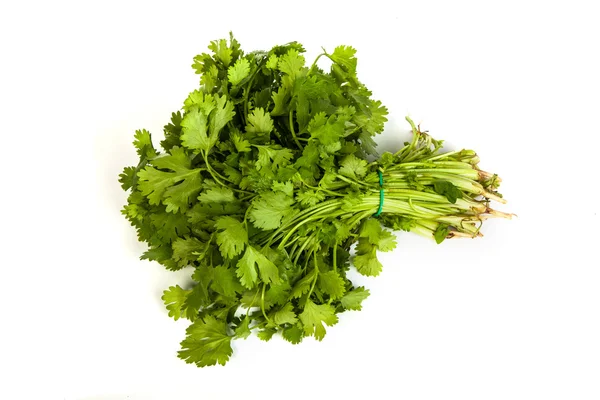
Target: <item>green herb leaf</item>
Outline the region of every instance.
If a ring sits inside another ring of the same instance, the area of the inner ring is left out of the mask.
[[[249,289],[254,287],[258,280],[258,273],[260,273],[260,279],[266,284],[279,282],[279,273],[276,265],[274,264],[259,251],[252,246],[248,246],[242,258],[238,262],[238,270],[237,274],[243,286]]]
[[[182,121],[181,125],[183,129],[183,133],[181,136],[182,144],[187,148],[193,150],[201,150],[208,151],[214,144],[216,140],[209,139],[208,134],[208,118],[206,114],[199,109],[194,109],[188,112]]]
[[[246,132],[251,133],[257,134],[268,135],[274,128],[273,121],[269,113],[262,108],[257,108],[252,111],[248,116],[248,123],[246,126]]]
[[[345,291],[344,281],[341,277],[337,271],[332,271],[334,270],[319,274],[318,279],[318,285],[322,292],[328,295],[333,299],[337,299],[343,296]]]
[[[233,217],[223,216],[216,220],[215,226],[219,231],[217,234],[217,240],[220,250],[224,257],[231,259],[241,253],[248,242],[248,235],[244,225]]]
[[[224,365],[232,354],[231,339],[227,332],[227,324],[210,316],[208,316],[203,319],[198,319],[186,329],[187,336],[181,343],[182,349],[177,355],[188,363],[194,363],[200,367],[214,365],[218,363]]]
[[[364,289],[364,287],[358,287],[345,294],[341,299],[341,303],[344,308],[350,310],[362,310],[362,302],[368,297],[370,293],[368,289]]]
[[[235,86],[242,82],[245,78],[249,76],[250,72],[250,65],[248,61],[243,58],[239,58],[234,65],[229,67],[228,72],[228,78],[230,83]]]
[[[314,335],[315,338],[320,341],[324,338],[326,331],[324,324],[328,326],[332,326],[338,322],[338,318],[335,314],[334,309],[330,305],[324,304],[319,305],[310,300],[307,300],[304,310],[299,317],[304,327],[304,334],[308,336]]]
[[[279,325],[288,324],[295,324],[297,321],[296,315],[293,310],[293,306],[291,303],[287,303],[280,309],[274,313],[274,319],[275,323]]]
[[[360,274],[367,276],[377,276],[382,270],[382,264],[378,260],[376,254],[376,246],[370,243],[364,238],[360,238],[356,250],[356,255],[353,260],[353,263]]]
[[[365,176],[367,172],[367,161],[357,158],[354,154],[350,154],[343,159],[341,163],[340,174],[357,180]]]
[[[447,237],[449,232],[449,225],[442,223],[440,223],[434,232],[434,238],[437,244],[439,244],[443,242]]]
[[[276,193],[270,192],[262,195],[256,200],[254,200],[252,208],[250,212],[250,219],[253,223],[255,227],[266,230],[275,229],[280,226],[283,219],[294,214],[295,210],[292,206],[294,202],[294,200],[283,193],[279,192]]]
[[[163,292],[162,300],[163,300],[168,311],[168,315],[176,320],[181,319],[181,311],[188,294],[192,291],[190,290],[184,290],[178,285],[170,287]]]
[[[448,181],[443,181],[439,180],[434,182],[434,188],[435,192],[446,197],[450,203],[455,204],[457,200],[462,198],[462,191],[455,186],[455,185]]]
[[[297,344],[301,342],[304,336],[304,332],[302,328],[297,324],[290,327],[286,328],[283,329],[282,334],[283,338],[287,341],[293,344]]]

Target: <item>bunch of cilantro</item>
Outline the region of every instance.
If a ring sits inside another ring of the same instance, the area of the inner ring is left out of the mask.
[[[370,292],[363,287],[355,287],[346,275],[350,267],[367,276],[377,276],[382,268],[376,252],[393,250],[397,242],[388,228],[415,232],[440,242],[449,237],[478,237],[482,221],[492,216],[511,217],[488,207],[491,200],[504,201],[496,191],[500,178],[478,169],[478,156],[470,150],[441,153],[442,142],[434,140],[410,121],[414,138],[395,154],[385,153],[370,163],[367,156],[376,156],[374,136],[383,131],[387,110],[357,78],[355,49],[341,45],[331,53],[325,52],[307,67],[301,44],[294,42],[265,51],[243,52],[235,38],[210,43],[211,54],[195,56],[193,67],[201,76],[199,88],[190,94],[165,128],[160,150],[155,147],[147,130],[136,131],[134,145],[140,158],[137,166],[127,167],[119,177],[123,190],[131,190],[123,213],[136,229],[139,239],[149,245],[141,258],[158,262],[170,270],[189,268],[195,286],[187,288],[172,286],[162,296],[171,317],[191,320],[179,357],[200,367],[227,363],[232,353],[231,340],[248,337],[253,330],[265,342],[277,333],[295,345],[310,335],[322,341],[327,327],[338,323],[338,313],[359,309]],[[316,65],[320,57],[328,57],[332,66],[326,73]]]

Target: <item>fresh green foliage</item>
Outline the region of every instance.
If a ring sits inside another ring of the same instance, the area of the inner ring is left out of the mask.
[[[435,192],[446,197],[450,203],[455,204],[458,199],[462,198],[462,192],[455,185],[448,181],[438,180],[433,183],[433,187]]]
[[[170,270],[188,269],[194,282],[190,287],[171,286],[162,295],[170,317],[191,320],[179,357],[200,367],[227,363],[232,353],[231,340],[247,338],[253,331],[266,342],[278,334],[294,345],[311,336],[321,341],[343,311],[361,310],[370,291],[349,281],[347,273],[353,267],[364,276],[377,276],[384,270],[377,253],[394,250],[397,239],[389,229],[415,232],[440,242],[450,237],[478,237],[482,220],[491,216],[509,216],[490,209],[490,200],[502,200],[495,191],[501,179],[478,169],[478,158],[472,150],[441,153],[442,142],[434,140],[410,121],[413,140],[395,153],[385,153],[370,162],[367,156],[376,156],[374,136],[383,131],[387,110],[357,78],[356,50],[348,46],[340,46],[307,65],[301,44],[294,42],[265,51],[243,52],[234,37],[209,44],[210,54],[195,56],[193,67],[200,76],[200,87],[190,93],[165,129],[161,148],[155,147],[148,130],[136,130],[133,144],[139,157],[138,165],[126,167],[118,179],[123,189],[131,192],[122,212],[137,230],[138,238],[149,246],[141,258],[157,262]],[[384,200],[381,216],[373,217],[380,205],[379,170],[383,177]],[[328,71],[321,70],[317,60],[328,57],[332,65]]]

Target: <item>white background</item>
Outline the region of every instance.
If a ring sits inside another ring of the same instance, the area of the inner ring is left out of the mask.
[[[598,57],[600,30],[593,1],[414,2],[366,1],[357,3],[302,0],[296,2],[222,1],[166,2],[162,7],[145,2],[2,2],[0,9],[0,144],[2,253],[0,276],[0,399],[254,399],[271,397],[297,399],[600,399],[600,265],[598,254],[600,64]],[[359,77],[390,110],[391,118],[380,141],[382,150],[395,148],[408,137],[407,114],[451,147],[477,149],[483,168],[500,174],[504,180],[501,190],[510,203],[500,209],[518,214],[518,220],[486,222],[481,240],[448,241],[439,246],[412,234],[399,234],[398,250],[381,256],[385,270],[378,278],[357,280],[372,289],[363,311],[344,314],[322,343],[310,339],[295,347],[277,338],[266,344],[254,338],[234,343],[235,353],[227,366],[199,369],[175,357],[187,323],[169,319],[159,298],[166,287],[182,282],[188,272],[172,273],[138,258],[144,248],[119,212],[127,197],[116,181],[119,171],[137,160],[131,143],[134,129],[147,128],[158,137],[169,117],[199,81],[190,66],[195,55],[206,50],[209,40],[225,37],[231,29],[248,52],[295,40],[304,43],[310,60],[320,49],[348,43],[358,49]]]

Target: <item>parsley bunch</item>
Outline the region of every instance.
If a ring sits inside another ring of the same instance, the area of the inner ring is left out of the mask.
[[[266,51],[243,52],[235,38],[210,42],[211,53],[195,57],[193,67],[201,76],[199,88],[190,94],[165,128],[160,150],[154,147],[149,131],[136,131],[134,145],[140,158],[138,166],[127,167],[119,177],[124,190],[132,191],[122,212],[136,229],[139,239],[149,245],[141,258],[158,262],[171,271],[189,267],[195,286],[186,289],[175,285],[164,292],[163,299],[171,317],[191,320],[179,357],[198,366],[225,364],[232,354],[231,339],[248,337],[253,331],[266,342],[277,332],[294,345],[310,335],[322,341],[327,327],[338,323],[337,313],[359,309],[370,292],[363,287],[355,287],[345,274],[352,266],[365,276],[376,276],[383,269],[376,252],[393,250],[397,242],[389,229],[411,231],[441,242],[448,237],[476,237],[485,218],[511,216],[491,209],[489,200],[504,201],[496,191],[501,179],[478,168],[478,155],[469,150],[441,153],[442,144],[411,123],[413,140],[395,153],[384,153],[371,163],[366,157],[376,155],[373,137],[384,129],[387,110],[357,78],[355,49],[341,45],[331,53],[324,52],[308,67],[305,62],[303,46],[295,42]],[[325,72],[316,65],[320,56],[331,60],[331,71]]]

